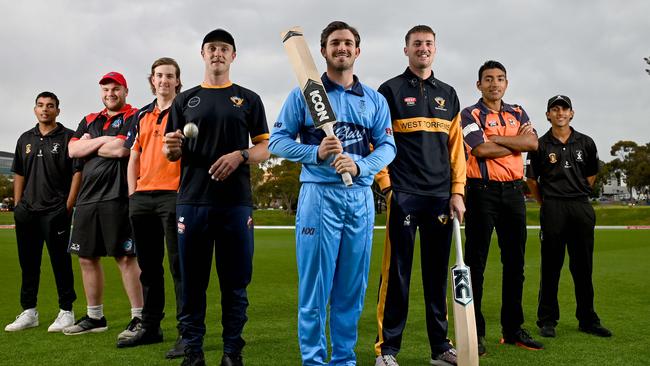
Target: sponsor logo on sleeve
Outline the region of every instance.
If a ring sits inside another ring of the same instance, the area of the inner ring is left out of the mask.
[[[190,98],[187,104],[187,105],[189,108],[193,108],[197,107],[200,103],[201,101],[200,97],[196,96],[195,96],[191,98]]]
[[[479,126],[475,123],[471,123],[469,124],[463,128],[462,132],[463,132],[464,137],[466,137],[471,133],[475,131],[479,131],[480,130]]]

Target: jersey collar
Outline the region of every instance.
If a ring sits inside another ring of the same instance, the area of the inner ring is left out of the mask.
[[[428,78],[424,79],[420,79],[420,77],[414,74],[408,66],[402,75],[407,79],[408,79],[410,85],[414,87],[416,87],[419,81],[421,80],[429,84],[433,87],[437,87],[437,85],[435,81],[434,72],[432,71],[430,76]]]
[[[361,97],[364,96],[363,88],[357,76],[353,74],[353,84],[351,88],[344,91]],[[333,91],[337,89],[343,89],[343,87],[337,84],[330,80],[326,73],[322,73],[321,79],[325,88],[327,92]]]

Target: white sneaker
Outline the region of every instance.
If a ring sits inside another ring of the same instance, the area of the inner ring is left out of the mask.
[[[391,355],[381,355],[376,357],[376,361],[375,366],[399,366],[399,365],[396,360],[395,356]]]
[[[15,321],[5,327],[5,331],[9,332],[13,332],[23,330],[28,328],[37,327],[39,324],[38,316],[38,312],[34,309],[27,309],[17,316]]]
[[[60,310],[57,317],[53,323],[48,327],[48,331],[53,333],[58,332],[62,332],[64,328],[74,325],[75,319],[73,311]]]

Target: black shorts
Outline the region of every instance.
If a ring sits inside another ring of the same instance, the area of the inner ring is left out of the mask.
[[[135,247],[133,243],[128,215],[128,202],[121,200],[111,200],[76,207],[73,219],[71,239],[68,247],[68,251],[81,257],[96,257],[109,256],[118,257],[135,255]]]

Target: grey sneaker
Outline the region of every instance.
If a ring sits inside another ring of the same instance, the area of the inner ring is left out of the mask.
[[[118,341],[133,337],[138,331],[138,330],[142,329],[142,322],[141,318],[137,317],[135,317],[131,319],[131,320],[124,330],[118,336]]]
[[[433,356],[430,361],[430,365],[443,366],[457,366],[457,354],[455,348],[450,348],[450,349],[440,354]]]
[[[108,329],[107,324],[106,318],[96,319],[91,318],[86,315],[81,318],[73,325],[62,330],[65,335],[78,335],[88,333],[94,333],[103,332]]]
[[[381,355],[376,357],[376,361],[375,366],[399,366],[394,355]]]

